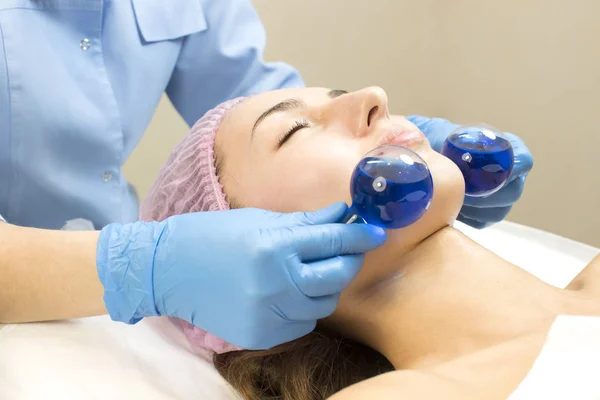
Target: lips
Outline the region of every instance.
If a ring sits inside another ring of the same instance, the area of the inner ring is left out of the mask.
[[[397,145],[405,147],[421,143],[425,140],[425,136],[420,130],[416,129],[408,129],[399,125],[394,125],[391,127],[386,129],[383,134],[382,139],[379,141],[378,146],[391,145]]]

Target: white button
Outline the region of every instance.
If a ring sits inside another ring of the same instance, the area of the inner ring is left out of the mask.
[[[107,171],[102,174],[102,181],[106,183],[110,181],[111,180],[113,176],[111,172],[109,171]]]
[[[84,38],[80,43],[80,47],[83,51],[87,51],[91,46],[91,43],[89,39],[88,38]]]

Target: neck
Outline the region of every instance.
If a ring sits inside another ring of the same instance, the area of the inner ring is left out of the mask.
[[[423,368],[435,365],[482,350],[540,328],[545,325],[549,326],[563,307],[564,301],[562,291],[547,284],[519,268],[509,263],[472,241],[454,228],[445,227],[400,257],[392,268],[380,268],[391,272],[366,290],[354,304],[343,325],[348,333],[385,355],[397,369]]]

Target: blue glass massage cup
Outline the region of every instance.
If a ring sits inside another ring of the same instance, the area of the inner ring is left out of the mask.
[[[368,223],[386,229],[395,229],[405,227],[415,222],[425,213],[429,206],[433,195],[433,182],[428,166],[422,158],[412,151],[404,147],[392,145],[385,145],[377,148],[366,154],[355,168],[351,179],[350,188],[352,199],[352,204],[342,223]]]
[[[422,158],[412,151],[401,146],[387,145],[375,149],[365,155],[355,168],[351,179],[350,190],[352,198],[352,204],[342,223],[368,223],[386,229],[396,229],[405,227],[417,221],[428,210],[433,194],[433,182],[428,166]],[[514,166],[514,156],[512,147],[508,139],[499,131],[487,124],[461,126],[451,133],[444,143],[441,152],[459,167],[465,180],[465,192],[467,196],[484,197],[494,193],[505,185]]]
[[[442,146],[441,153],[453,161],[460,168],[465,180],[465,192],[467,196],[476,197],[483,197],[491,195],[501,189],[507,181],[514,166],[514,156],[512,147],[508,139],[496,129],[488,125],[482,124],[461,126],[451,133]]]

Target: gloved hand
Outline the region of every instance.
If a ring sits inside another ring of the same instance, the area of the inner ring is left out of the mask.
[[[315,212],[283,214],[256,209],[193,213],[173,216],[162,222],[138,222],[126,225],[110,224],[101,231],[97,253],[97,270],[105,290],[104,301],[112,319],[132,324],[147,316],[172,316],[185,320],[233,344],[246,349],[266,349],[302,336],[314,330],[317,320],[328,316],[334,312],[341,292],[357,275],[363,263],[364,254],[385,242],[384,230],[365,224],[339,224],[348,207],[343,202]]]
[[[504,219],[521,196],[523,191],[526,177],[533,166],[533,158],[528,148],[520,138],[513,134],[505,133],[513,148],[515,160],[513,170],[506,185],[497,192],[489,196],[480,198],[466,197],[458,219],[463,222],[480,230]],[[440,152],[445,139],[459,126],[444,119],[418,116],[411,116],[406,118],[417,126],[426,136],[435,151]]]

